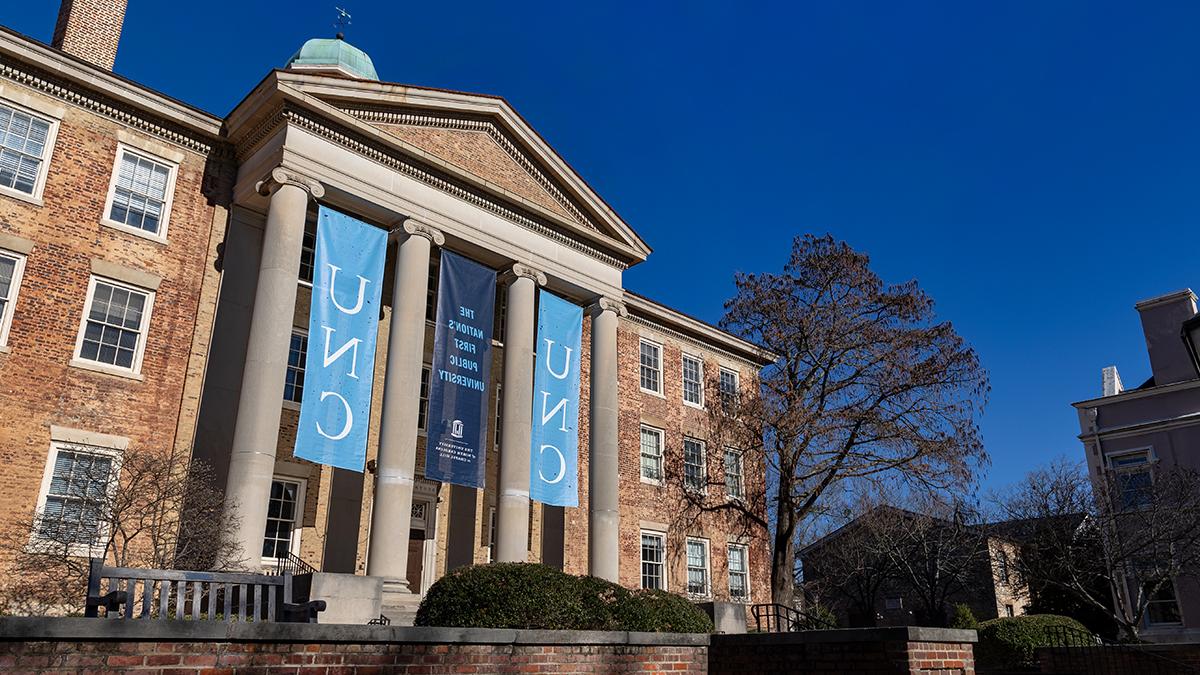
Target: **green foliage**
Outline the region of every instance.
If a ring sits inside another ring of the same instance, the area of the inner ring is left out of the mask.
[[[804,610],[805,616],[800,625],[800,629],[805,630],[824,630],[837,628],[838,624],[838,620],[834,612],[827,607],[821,604],[816,604]]]
[[[1052,644],[1052,627],[1061,626],[1087,633],[1087,629],[1077,620],[1064,616],[1045,614],[1013,617],[1004,617],[983,622],[978,626],[979,638],[976,654],[977,663],[983,667],[1001,669],[1037,668],[1035,648]]]
[[[969,606],[963,603],[955,604],[955,611],[954,616],[950,624],[950,628],[977,630],[979,629],[979,623],[973,612]]]
[[[576,577],[543,565],[519,563],[495,563],[490,565],[461,568],[446,575],[431,587],[420,604],[415,621],[417,626],[582,630],[622,630],[656,632],[711,632],[714,626],[707,615],[682,597],[659,591],[630,591],[619,585],[594,577]]]

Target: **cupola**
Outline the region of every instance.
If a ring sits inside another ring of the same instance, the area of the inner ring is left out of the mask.
[[[339,32],[334,39],[319,38],[309,39],[288,61],[286,69],[346,77],[358,79],[379,80],[371,58],[364,52],[345,41]]]

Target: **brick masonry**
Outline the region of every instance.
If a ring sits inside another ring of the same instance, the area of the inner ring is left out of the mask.
[[[111,70],[114,64],[127,4],[127,0],[62,0],[61,6],[52,41],[54,47],[106,69]]]

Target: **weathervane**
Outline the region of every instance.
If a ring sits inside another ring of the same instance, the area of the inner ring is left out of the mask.
[[[344,28],[351,24],[351,14],[341,7],[334,7],[338,15],[334,25],[338,30],[336,35],[337,39],[344,39]]]

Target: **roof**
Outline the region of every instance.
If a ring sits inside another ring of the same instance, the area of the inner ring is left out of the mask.
[[[363,51],[343,40],[340,34],[334,39],[316,38],[308,40],[287,62],[287,68],[303,70],[313,69],[328,70],[336,70],[354,78],[379,81],[379,79],[371,58]]]
[[[762,346],[739,337],[714,325],[672,308],[635,292],[625,289],[625,303],[631,313],[678,330],[686,337],[727,352],[761,367],[775,362],[780,357]]]

